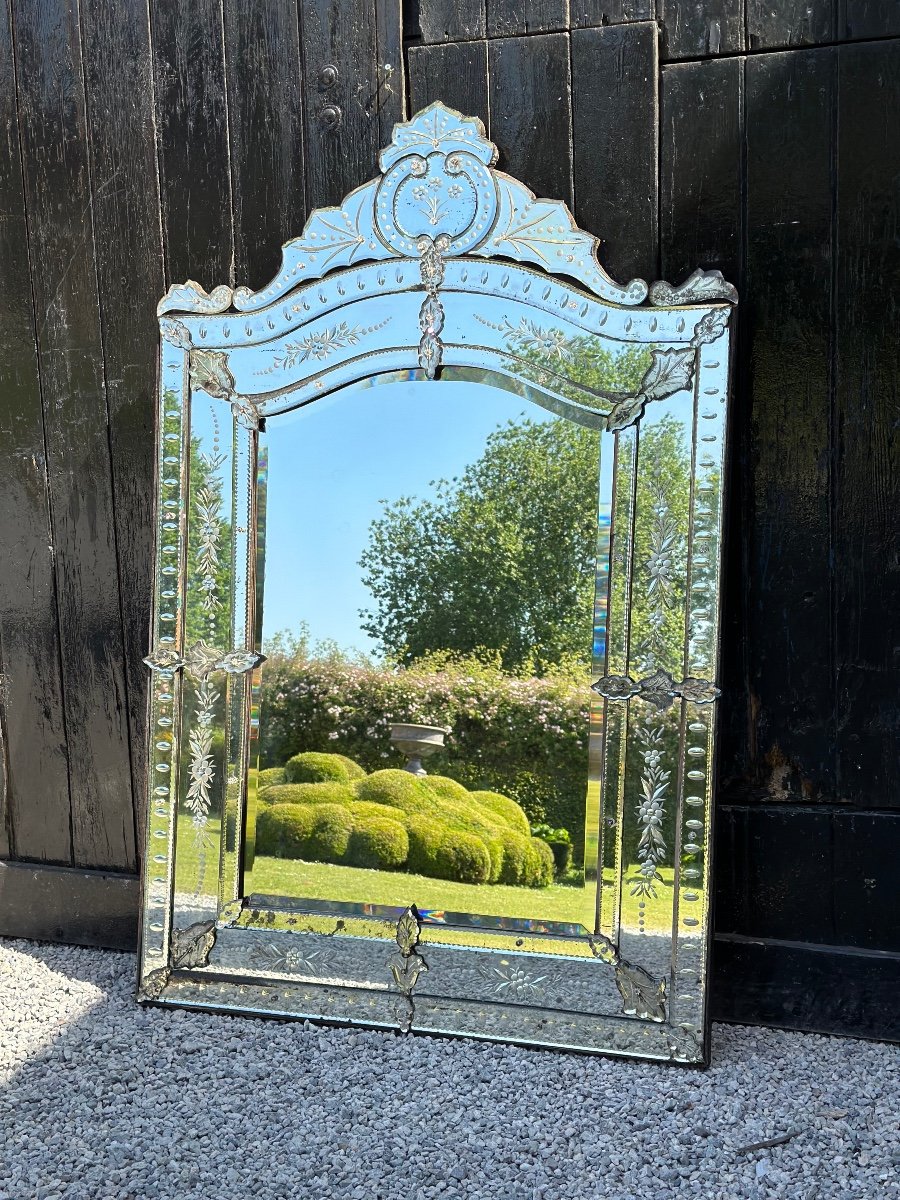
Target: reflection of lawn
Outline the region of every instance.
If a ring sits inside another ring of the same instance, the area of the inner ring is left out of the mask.
[[[450,882],[413,874],[386,872],[260,856],[256,858],[249,885],[255,893],[393,905],[417,904],[418,908],[499,915],[587,924],[592,923],[593,888],[587,892],[580,886],[553,885],[539,889],[493,885],[474,885]],[[650,905],[645,911],[647,932],[661,931],[670,925],[671,913],[665,911],[667,905]],[[626,886],[623,902],[625,920],[637,925],[638,899],[630,897]],[[668,897],[673,870],[662,868]],[[661,910],[655,915],[654,906]]]
[[[473,885],[449,882],[414,874],[375,871],[343,866],[257,856],[246,890],[264,894],[395,905],[414,903],[421,908],[498,915],[588,924],[592,921],[594,893],[579,886],[555,885],[539,889],[493,885]],[[197,886],[198,854],[192,843],[189,815],[181,814],[178,821],[177,878],[176,890],[193,892]],[[664,882],[658,902],[648,901],[645,910],[645,927],[648,932],[661,932],[669,927],[671,918],[670,902],[673,870],[664,866],[659,868]],[[215,893],[218,888],[219,857],[217,844],[207,857],[201,891]],[[639,911],[639,898],[631,896],[627,882],[623,890],[623,921],[636,928]],[[637,873],[637,866],[626,872],[626,879]]]

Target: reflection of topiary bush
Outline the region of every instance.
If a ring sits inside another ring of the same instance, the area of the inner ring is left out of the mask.
[[[369,801],[398,808],[408,813],[434,811],[435,805],[435,794],[425,787],[421,781],[407,771],[396,769],[388,769],[374,772],[361,781],[356,788],[356,793],[359,800]]]
[[[491,859],[483,841],[475,835],[461,830],[447,830],[440,840],[434,859],[434,875],[438,878],[467,883],[480,884],[488,881],[491,873]]]
[[[389,870],[404,867],[413,872],[468,883],[504,882],[524,886],[544,886],[552,881],[552,853],[547,845],[522,833],[528,826],[525,814],[512,800],[498,793],[470,793],[454,779],[440,776],[416,777],[406,771],[390,769],[376,772],[353,783],[338,781],[273,783],[260,793],[263,799],[257,829],[257,853]],[[318,771],[321,764],[309,760],[324,760],[327,771],[340,756],[311,753],[295,757],[289,771]]]
[[[271,787],[283,784],[287,781],[286,773],[283,767],[274,767],[263,770],[258,773],[258,790],[261,792]]]
[[[356,798],[352,786],[345,783],[326,782],[322,783],[291,783],[269,787],[264,794],[265,802],[270,805],[297,804],[317,805],[322,804],[338,804],[349,808]]]
[[[346,858],[349,864],[359,867],[386,870],[398,869],[406,862],[409,850],[409,841],[406,829],[401,823],[388,817],[363,815],[354,812],[352,833],[350,837]]]
[[[526,852],[527,874],[526,882],[529,887],[543,887],[548,886],[553,882],[555,862],[553,853],[549,845],[539,838],[530,837],[527,844]]]
[[[343,755],[309,751],[295,755],[286,762],[284,769],[287,782],[294,783],[351,782],[362,779],[366,772],[351,759]]]
[[[406,815],[401,809],[391,806],[368,801],[355,800],[351,807],[354,817],[382,817],[397,821],[405,825]]]
[[[436,878],[438,849],[445,832],[445,826],[426,813],[407,815],[406,824],[409,842],[407,866],[410,872]]]
[[[528,819],[523,810],[516,802],[499,793],[490,791],[475,791],[469,794],[481,806],[490,810],[498,815],[515,831],[529,837],[531,832]]]
[[[337,862],[343,859],[346,854],[353,829],[353,819],[349,809],[337,804],[323,804],[313,806],[314,820],[308,840],[307,856],[315,861]]]
[[[446,750],[428,759],[429,769],[470,789],[495,791],[515,800],[532,822],[544,821],[570,830],[577,862],[582,854],[587,776],[587,731],[591,695],[586,681],[562,675],[540,679],[512,678],[491,664],[474,659],[436,658],[400,671],[324,658],[271,656],[262,674],[261,762],[271,765],[283,762],[292,754],[331,745],[377,775],[385,762],[397,761],[388,737],[392,721],[424,721],[453,727]]]
[[[313,861],[340,862],[345,856],[353,826],[353,820],[348,808],[335,804],[279,804],[264,808],[257,819],[256,853],[288,858],[301,858]]]
[[[428,775],[421,780],[428,788],[442,798],[464,804],[468,803],[471,795],[465,787],[454,779],[445,776],[435,775]]]
[[[314,808],[303,805],[283,805],[276,808],[264,808],[258,815],[256,825],[256,854],[282,858],[296,858],[303,857],[314,820]]]

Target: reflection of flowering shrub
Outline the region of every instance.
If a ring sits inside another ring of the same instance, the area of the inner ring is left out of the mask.
[[[587,767],[589,688],[563,675],[541,679],[511,678],[495,666],[474,660],[436,656],[407,669],[397,670],[327,658],[273,654],[262,671],[261,766],[280,766],[297,752],[323,749],[348,755],[370,772],[401,761],[389,742],[390,725],[396,721],[450,726],[446,750],[428,759],[428,772],[452,777],[470,789],[498,791],[518,801],[532,822],[543,821],[569,829],[578,854],[582,845]]]

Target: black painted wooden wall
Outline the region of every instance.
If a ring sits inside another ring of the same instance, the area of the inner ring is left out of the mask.
[[[742,292],[725,610],[724,697],[718,806],[715,1006],[719,1017],[900,1038],[900,913],[894,880],[900,848],[900,3],[895,0],[417,0],[288,0],[0,0],[0,932],[106,945],[133,945],[136,923],[151,528],[155,302],[172,281],[266,283],[311,206],[332,203],[370,175],[393,121],[436,98],[483,117],[509,171],[572,205],[581,224],[608,240],[604,261],[614,276],[680,279],[697,265],[720,268]]]

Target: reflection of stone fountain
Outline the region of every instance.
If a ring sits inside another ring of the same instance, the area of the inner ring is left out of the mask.
[[[444,736],[450,732],[449,728],[415,724],[396,723],[391,725],[390,741],[408,760],[405,769],[414,775],[423,776],[427,774],[421,763],[422,758],[435,753],[444,748]]]

